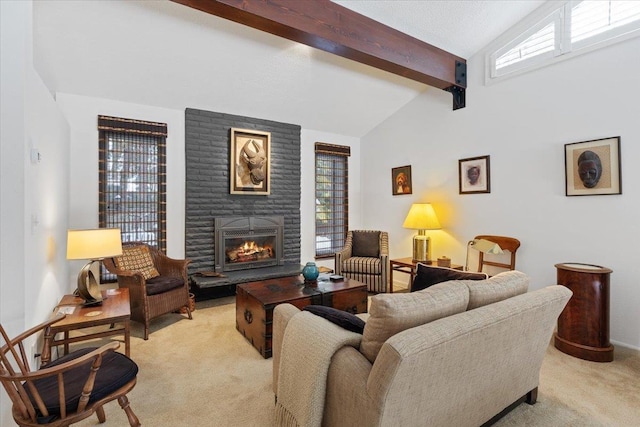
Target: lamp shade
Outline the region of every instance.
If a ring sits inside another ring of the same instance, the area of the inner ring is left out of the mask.
[[[66,258],[71,260],[84,259],[96,260],[118,255],[122,255],[121,230],[116,228],[103,228],[101,229],[77,230],[68,230],[67,241],[67,253]]]
[[[431,204],[427,203],[414,203],[412,206],[403,224],[404,228],[423,230],[434,230],[442,228]]]
[[[498,244],[485,239],[474,239],[471,243],[472,247],[477,250],[484,253],[489,254],[503,254],[504,252]]]

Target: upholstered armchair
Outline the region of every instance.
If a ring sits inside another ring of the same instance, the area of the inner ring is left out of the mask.
[[[131,426],[140,426],[140,422],[130,407],[127,395],[135,386],[138,370],[136,363],[124,355],[114,351],[121,345],[115,341],[98,348],[83,348],[63,356],[40,369],[31,370],[26,350],[29,341],[36,337],[65,316],[59,316],[26,331],[11,340],[0,324],[0,380],[13,404],[13,418],[18,426],[39,426],[43,425],[55,427],[70,426],[96,413],[100,423],[104,423],[106,418],[103,405],[116,399],[124,411]]]
[[[131,313],[131,319],[144,324],[144,339],[148,340],[150,320],[155,318],[184,308],[190,320],[192,316],[189,306],[189,287],[187,277],[187,267],[191,260],[180,260],[169,258],[156,248],[140,242],[129,242],[123,244],[123,254],[116,257],[104,259],[104,264],[108,271],[116,275],[120,287],[125,287],[129,289]]]
[[[335,254],[335,273],[368,284],[368,291],[378,293],[387,292],[389,277],[389,252],[388,233],[384,231],[366,230],[348,231],[344,249]]]

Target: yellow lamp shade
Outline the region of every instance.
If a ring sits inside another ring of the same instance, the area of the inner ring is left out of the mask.
[[[407,228],[421,230],[434,230],[442,228],[431,204],[429,203],[416,203],[412,205],[402,227]]]
[[[120,229],[112,228],[105,228],[101,229],[77,230],[68,230],[67,241],[67,259],[90,259],[95,260],[120,255],[122,254],[121,233]]]

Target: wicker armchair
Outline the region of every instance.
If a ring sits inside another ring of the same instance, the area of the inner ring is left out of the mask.
[[[187,267],[191,260],[180,260],[169,258],[156,248],[140,242],[129,242],[123,244],[123,255],[116,257],[104,259],[104,264],[108,271],[117,275],[119,287],[129,288],[131,312],[131,319],[144,324],[144,339],[148,340],[150,320],[159,316],[181,310],[186,311],[188,318],[192,319],[189,303],[189,287],[187,277]]]
[[[15,423],[20,426],[39,426],[43,425],[55,427],[68,426],[96,413],[100,424],[105,422],[104,404],[117,399],[120,405],[127,415],[130,426],[140,426],[140,422],[130,407],[126,394],[134,388],[139,367],[130,359],[124,355],[115,351],[120,345],[115,341],[98,348],[82,348],[62,357],[40,369],[32,371],[25,348],[29,345],[26,341],[39,334],[64,317],[59,316],[28,330],[11,340],[0,324],[0,380],[13,404],[12,410]]]
[[[344,249],[335,253],[335,273],[367,284],[369,292],[387,292],[389,279],[389,252],[388,233],[384,231],[364,230],[348,231]]]

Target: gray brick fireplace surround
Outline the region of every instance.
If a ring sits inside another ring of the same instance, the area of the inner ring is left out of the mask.
[[[190,274],[214,271],[215,261],[214,220],[219,217],[236,217],[260,215],[280,215],[284,217],[284,246],[283,255],[285,266],[279,269],[297,270],[300,265],[300,197],[301,187],[300,126],[272,121],[194,109],[185,109],[186,184],[185,247],[186,257],[192,260],[188,270]],[[271,133],[271,195],[230,195],[229,173],[230,169],[230,128],[254,129]],[[204,287],[232,284],[252,280],[262,280],[260,268],[242,273],[224,274],[226,278],[200,278],[196,285]]]

